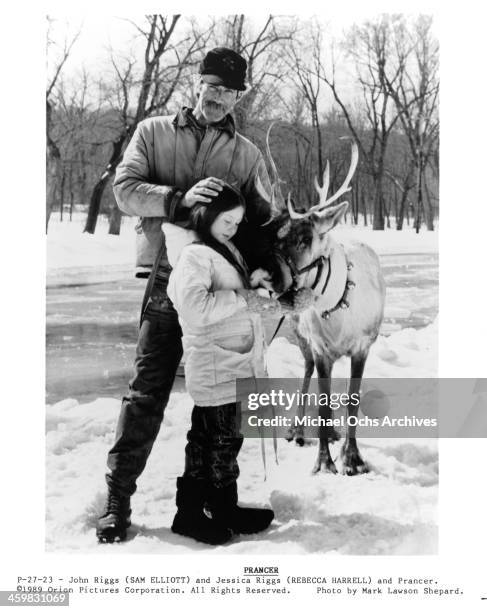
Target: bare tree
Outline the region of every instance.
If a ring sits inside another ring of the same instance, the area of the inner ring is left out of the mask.
[[[391,171],[386,170],[386,176],[392,181],[394,185],[401,194],[400,199],[395,211],[396,223],[396,230],[403,230],[404,219],[407,212],[407,204],[410,193],[414,186],[414,178],[415,174],[414,169],[414,165],[409,155],[402,163],[401,172],[397,175]]]
[[[408,142],[415,170],[416,211],[415,216],[415,228],[418,233],[421,223],[424,210],[427,229],[434,230],[433,214],[428,199],[423,200],[423,191],[427,165],[430,161],[434,164],[437,158],[439,129],[438,108],[439,84],[438,76],[439,62],[439,50],[438,43],[432,32],[432,16],[420,15],[410,29],[404,16],[399,17],[395,22],[394,35],[398,79],[392,79],[386,73],[386,83],[388,90],[396,105],[403,130]]]
[[[156,113],[167,112],[167,108],[180,82],[184,70],[195,63],[195,56],[200,54],[206,43],[208,31],[201,32],[194,28],[181,39],[174,42],[176,27],[180,20],[180,15],[167,16],[159,15],[146,16],[145,26],[133,25],[145,39],[142,77],[138,81],[133,75],[134,65],[128,60],[124,69],[120,68],[114,60],[113,64],[118,84],[117,93],[120,126],[112,141],[111,152],[104,170],[93,188],[84,232],[94,233],[104,190],[121,160],[124,146],[132,136],[138,123],[145,118]],[[119,219],[115,219],[110,228],[111,233],[119,233]],[[135,111],[131,109],[130,103],[132,99],[136,99]]]
[[[235,113],[237,126],[240,132],[246,134],[249,124],[257,118],[262,119],[265,114],[265,110],[273,106],[271,101],[277,98],[276,83],[282,80],[282,43],[291,40],[295,30],[295,24],[293,19],[269,15],[262,26],[255,32],[248,17],[242,14],[227,16],[215,31],[215,44],[219,46],[228,46],[243,56],[247,62],[247,77],[248,89],[235,107]]]
[[[388,16],[383,15],[374,21],[367,21],[360,25],[356,25],[350,30],[344,46],[347,54],[354,60],[358,81],[362,91],[364,131],[359,129],[359,121],[353,114],[352,109],[338,90],[335,75],[336,63],[333,51],[331,74],[324,70],[318,74],[329,87],[341,110],[351,132],[357,143],[373,180],[373,229],[380,230],[384,229],[384,218],[385,208],[383,196],[383,184],[386,165],[386,157],[389,138],[399,117],[392,102],[390,90],[386,84],[386,74],[391,48],[390,20]],[[390,82],[393,87],[400,73],[390,75]]]
[[[295,38],[289,45],[286,56],[290,78],[309,110],[313,131],[317,145],[318,173],[321,180],[324,171],[322,128],[320,118],[320,104],[321,86],[324,79],[324,71],[322,58],[323,36],[321,24],[315,20],[306,29],[304,33],[307,40],[307,44]]]
[[[47,231],[51,212],[56,204],[63,205],[61,188],[62,180],[62,165],[60,149],[58,144],[53,136],[53,114],[56,103],[57,91],[56,89],[64,66],[68,59],[72,49],[80,34],[80,30],[69,40],[65,38],[63,48],[60,55],[56,60],[50,74],[46,87],[46,233]],[[53,19],[48,16],[47,43],[48,59],[51,51],[55,45],[51,37],[51,30],[53,23]]]

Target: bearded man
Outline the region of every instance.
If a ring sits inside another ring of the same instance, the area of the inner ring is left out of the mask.
[[[176,115],[153,117],[140,122],[116,172],[113,188],[118,205],[125,214],[141,217],[137,227],[137,276],[149,276],[143,308],[136,350],[134,376],[130,382],[128,393],[123,399],[117,426],[115,443],[108,454],[107,501],[102,515],[98,520],[96,531],[100,543],[125,540],[131,517],[130,499],[136,489],[136,480],[143,471],[162,422],[164,413],[182,355],[181,331],[176,313],[166,291],[171,268],[167,258],[162,227],[163,222],[199,202],[208,203],[221,191],[223,183],[230,184],[242,193],[246,202],[246,223],[257,228],[267,223],[273,215],[270,204],[258,194],[263,193],[255,187],[257,179],[270,192],[269,180],[263,158],[257,147],[236,131],[231,112],[245,88],[246,60],[232,50],[220,47],[209,51],[200,64],[199,96],[195,109],[183,107]],[[203,541],[217,543],[221,535],[217,524],[203,512],[205,493],[204,486],[193,485],[187,490],[178,490],[176,503],[188,512],[188,522]]]

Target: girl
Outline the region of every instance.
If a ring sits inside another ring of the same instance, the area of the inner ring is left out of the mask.
[[[188,213],[197,241],[182,247],[178,258],[170,244],[175,242],[168,237],[168,251],[173,268],[168,287],[168,294],[178,313],[182,329],[185,354],[185,372],[187,388],[195,403],[185,454],[185,471],[177,481],[176,505],[178,509],[171,531],[211,544],[221,544],[229,540],[234,533],[255,533],[267,528],[275,515],[271,509],[241,508],[237,505],[237,480],[239,473],[237,457],[243,441],[238,422],[235,389],[236,378],[266,377],[264,361],[264,334],[260,316],[255,311],[267,307],[273,311],[279,306],[276,301],[261,297],[256,290],[251,290],[246,263],[231,241],[245,213],[244,200],[239,192],[226,184],[210,204],[196,204]],[[211,512],[211,519],[203,510]]]

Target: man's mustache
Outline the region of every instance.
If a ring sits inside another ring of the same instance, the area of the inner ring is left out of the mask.
[[[224,110],[223,106],[220,104],[216,102],[212,101],[208,101],[204,104],[207,106],[218,110]]]

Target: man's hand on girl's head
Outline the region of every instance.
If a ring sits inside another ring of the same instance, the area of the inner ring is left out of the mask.
[[[199,181],[187,191],[181,200],[181,205],[186,208],[192,208],[197,202],[206,203],[210,203],[213,198],[223,189],[224,183],[221,179],[214,177],[209,177]]]

